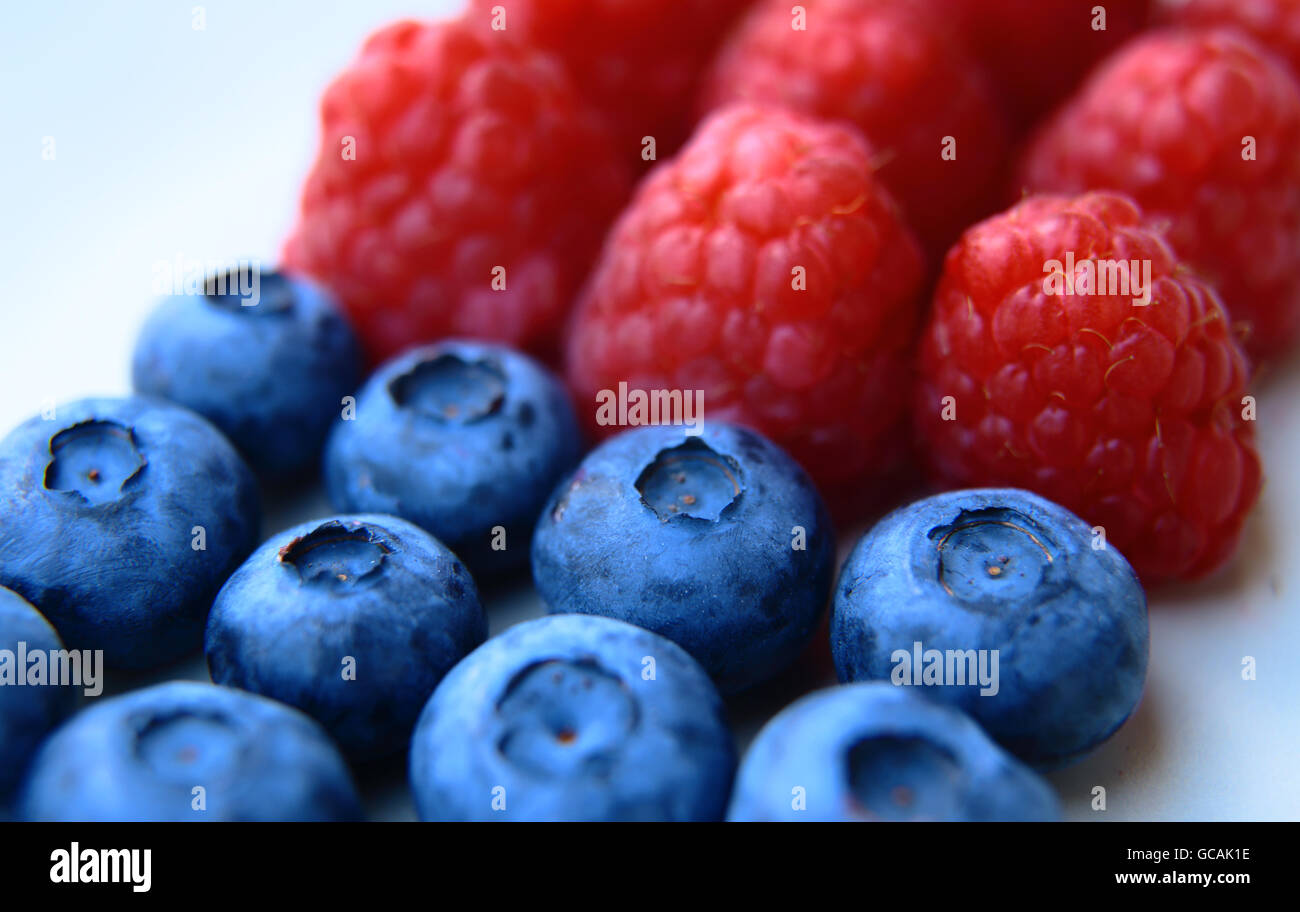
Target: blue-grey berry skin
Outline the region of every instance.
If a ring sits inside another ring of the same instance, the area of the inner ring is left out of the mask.
[[[410,779],[420,818],[429,821],[709,821],[723,817],[737,758],[720,697],[702,668],[673,643],[639,628],[606,618],[566,615],[541,618],[518,625],[493,638],[460,663],[439,686],[420,717],[410,751]]]
[[[259,494],[254,476],[225,436],[197,414],[155,398],[134,396],[118,399],[85,399],[56,407],[50,421],[38,414],[0,440],[0,582],[26,598],[48,618],[70,649],[101,649],[108,665],[130,668],[156,667],[200,649],[206,616],[219,587],[257,543],[260,518]]]
[[[815,630],[827,602],[833,573],[833,532],[823,502],[803,470],[779,448],[749,429],[709,422],[699,436],[688,436],[681,427],[647,427],[618,434],[589,454],[570,479],[558,488],[539,520],[532,551],[534,580],[550,611],[605,615],[647,628],[680,644],[707,669],[723,692],[736,692],[773,676],[793,661]]]
[[[788,706],[764,726],[750,747],[740,767],[728,813],[729,821],[949,821],[1026,821],[1059,819],[1060,810],[1056,795],[1045,781],[989,739],[976,723],[958,711],[888,683],[876,682],[838,686],[817,691]]]
[[[26,673],[32,666],[30,662],[23,668],[17,667],[20,655],[44,654],[47,670],[49,656],[64,648],[52,626],[32,605],[10,590],[0,587],[0,650],[8,651],[8,660],[0,659],[0,807],[4,805],[23,774],[31,758],[46,735],[75,709],[80,691],[69,685],[51,683],[47,671],[42,679],[44,683],[33,684]]]
[[[916,664],[895,651],[938,650],[947,658],[949,650],[977,650],[998,658],[998,693],[981,694],[981,684],[945,681],[911,688],[964,710],[1010,751],[1037,768],[1058,766],[1098,745],[1119,727],[1136,707],[1143,689],[1148,657],[1148,623],[1145,595],[1128,562],[1112,547],[1099,548],[1091,527],[1065,509],[1032,493],[1014,489],[975,489],[939,494],[893,512],[865,535],[845,562],[836,590],[832,625],[832,650],[840,681],[891,680]],[[968,659],[953,664],[969,669]]]
[[[228,436],[259,475],[278,481],[316,472],[327,433],[344,408],[343,398],[353,393],[362,376],[362,356],[354,333],[326,291],[308,280],[273,271],[258,273],[258,294],[241,297],[232,287],[240,273],[230,273],[229,281],[216,286],[219,276],[208,279],[209,294],[175,295],[162,300],[143,325],[134,350],[132,372],[135,392],[163,397],[203,415]]]
[[[354,419],[338,421],[326,447],[325,479],[332,505],[340,511],[395,513],[425,528],[459,555],[478,577],[511,572],[527,565],[529,540],[539,512],[556,483],[578,462],[582,443],[570,400],[559,380],[530,358],[499,345],[458,340],[447,340],[404,353],[379,368],[360,393]]]
[[[358,820],[361,815],[360,801],[346,764],[324,731],[305,715],[273,701],[236,690],[199,682],[175,681],[94,703],[63,725],[47,741],[34,760],[18,804],[22,818],[34,821],[184,821],[205,822]]]
[[[350,758],[367,761],[405,749],[420,711],[443,675],[487,637],[487,624],[472,577],[457,557],[428,533],[396,516],[345,515],[301,524],[268,540],[236,571],[218,594],[208,621],[205,648],[213,682],[248,690],[296,707],[321,723]]]

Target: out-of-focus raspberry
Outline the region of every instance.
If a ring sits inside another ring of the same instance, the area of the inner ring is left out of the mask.
[[[321,279],[339,296],[373,359],[378,360],[412,344],[456,334],[498,340],[552,356],[573,298],[593,261],[605,230],[629,192],[631,176],[625,158],[617,158],[597,117],[578,99],[562,67],[550,56],[501,40],[486,40],[465,24],[400,22],[376,33],[366,42],[357,61],[334,80],[321,101],[321,150],[303,189],[300,218],[282,254],[285,264]]]
[[[1257,499],[1262,477],[1246,397],[1249,369],[1213,290],[1182,265],[1160,231],[1148,225],[1132,200],[1106,192],[1075,196],[1036,196],[970,229],[949,254],[922,344],[916,414],[935,479],[949,486],[1013,485],[1036,491],[1104,528],[1107,542],[1119,548],[1147,583],[1206,575],[1233,554],[1245,517]],[[1086,263],[1137,262],[1128,287],[1088,277]],[[1075,287],[1044,284],[1051,271],[1063,270],[1073,253]],[[1150,265],[1150,304],[1134,304],[1133,275],[1144,285],[1145,263]]]
[[[1300,76],[1300,0],[1160,0],[1157,5],[1158,17],[1162,22],[1201,28],[1223,27],[1240,29],[1283,58],[1289,65],[1294,75]]]
[[[753,0],[472,0],[467,16],[478,28],[499,29],[503,12],[505,28],[492,34],[507,34],[555,55],[567,68],[580,92],[605,118],[617,142],[619,154],[640,163],[643,137],[655,137],[657,159],[670,157],[687,137],[693,124],[693,105],[701,75],[727,30]]]
[[[1008,141],[1004,118],[983,73],[942,19],[924,4],[906,0],[808,0],[794,9],[786,0],[764,0],[743,21],[719,55],[705,87],[702,106],[707,109],[737,101],[786,105],[809,114],[848,121],[862,130],[876,152],[877,176],[895,194],[906,216],[937,262],[964,228],[997,208]]]
[[[848,489],[866,496],[900,460],[908,441],[899,426],[908,408],[909,358],[917,321],[921,254],[888,193],[873,175],[871,148],[855,129],[784,110],[741,105],[720,110],[705,121],[677,157],[651,172],[614,228],[577,311],[569,342],[568,372],[588,421],[594,421],[596,393],[625,381],[631,389],[704,390],[705,422],[729,420],[755,427],[791,452],[828,492]],[[596,426],[597,434],[620,429]]]
[[[1245,335],[1246,350],[1259,357],[1278,356],[1296,341],[1300,326],[1300,85],[1283,66],[1248,39],[1224,32],[1174,30],[1153,33],[1131,44],[1100,69],[1067,106],[1045,125],[1026,154],[1020,184],[1030,191],[1073,193],[1091,189],[1112,189],[1131,194],[1151,217],[1167,222],[1174,249],[1217,288],[1232,320]]]
[[[926,0],[939,16],[952,22],[977,57],[994,78],[1000,95],[1016,126],[1025,130],[1073,92],[1093,66],[1143,29],[1149,16],[1151,0],[958,0]],[[1094,10],[1099,6],[1105,9],[1105,29],[1100,29],[1101,20]]]

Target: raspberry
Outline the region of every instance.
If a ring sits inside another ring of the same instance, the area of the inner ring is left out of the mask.
[[[640,162],[643,136],[655,136],[657,157],[669,157],[686,139],[693,123],[690,114],[700,78],[728,27],[753,0],[495,0],[472,0],[467,16],[478,26],[493,30],[492,34],[509,34],[555,55],[567,68],[580,92],[604,116],[619,144],[619,151]],[[499,13],[504,13],[504,29],[500,29]]]
[[[1240,29],[1285,60],[1294,74],[1300,76],[1300,0],[1163,0],[1158,7],[1162,20],[1173,24],[1203,28],[1222,27]]]
[[[1144,28],[1151,0],[988,0],[927,0],[936,14],[952,21],[980,62],[993,76],[1000,96],[1017,126],[1027,128],[1071,93],[1095,64]],[[1097,6],[1105,9],[1105,29],[1099,29]]]
[[[1154,33],[1129,45],[1096,73],[1077,96],[1044,127],[1023,161],[1023,186],[1033,191],[1073,193],[1091,189],[1111,189],[1131,194],[1149,215],[1169,221],[1169,237],[1176,250],[1217,288],[1232,318],[1246,335],[1246,349],[1260,358],[1281,354],[1300,334],[1300,148],[1300,86],[1282,66],[1245,40],[1221,32],[1168,31]]]
[[[878,154],[878,177],[895,194],[909,221],[938,261],[963,229],[995,209],[1007,146],[1006,126],[983,73],[938,18],[919,5],[891,0],[810,0],[794,8],[785,0],[765,0],[749,15],[721,52],[707,83],[702,102],[707,109],[738,100],[781,104],[822,117],[847,120],[862,130]],[[945,137],[953,137],[950,153],[945,157]],[[794,28],[802,9],[804,30]]]
[[[704,390],[705,421],[731,421],[753,426],[787,449],[824,488],[857,485],[897,464],[906,440],[896,431],[908,405],[900,391],[915,330],[922,255],[886,190],[872,176],[872,151],[857,130],[786,111],[741,105],[720,111],[706,119],[678,156],[651,172],[613,230],[577,310],[569,342],[569,380],[585,402],[626,380],[629,389]]]
[[[1036,196],[970,229],[948,255],[921,350],[918,421],[935,477],[952,486],[1016,486],[1039,492],[1099,526],[1147,582],[1203,576],[1229,559],[1262,482],[1252,422],[1246,419],[1247,361],[1230,333],[1215,292],[1180,263],[1162,233],[1149,225],[1131,199],[1107,192],[1074,197]],[[1149,305],[1133,304],[1136,289],[1087,279],[1086,261],[1150,263]],[[1049,266],[1067,268],[1067,254],[1075,258],[1075,290],[1045,284]]]
[[[321,102],[321,151],[303,189],[300,220],[283,253],[285,263],[319,278],[334,290],[348,311],[373,360],[380,359],[410,345],[455,334],[497,340],[551,356],[573,296],[597,252],[603,232],[626,197],[631,174],[614,154],[598,121],[576,97],[561,67],[546,55],[501,41],[485,41],[464,24],[399,23],[377,32],[364,45],[359,59],[330,85]],[[351,140],[356,157],[345,157]]]

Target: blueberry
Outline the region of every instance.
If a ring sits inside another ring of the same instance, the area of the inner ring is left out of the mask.
[[[571,404],[560,382],[532,359],[495,344],[450,340],[405,353],[382,366],[359,394],[355,419],[338,422],[326,446],[325,475],[331,501],[338,511],[395,513],[427,529],[456,552],[476,574],[511,571],[527,564],[527,543],[547,495],[580,456],[580,438]]]
[[[205,650],[214,682],[249,690],[294,706],[320,722],[351,757],[368,760],[405,749],[422,706],[446,672],[487,637],[487,625],[472,578],[456,556],[423,530],[394,516],[356,515],[309,522],[282,533],[265,543],[237,570],[218,594],[208,621]]]
[[[1099,537],[1080,518],[1039,496],[1012,488],[947,492],[892,512],[860,540],[843,567],[835,597],[832,631],[833,654],[840,680],[891,679],[966,711],[1009,751],[1038,768],[1053,767],[1079,755],[1110,736],[1132,712],[1142,693],[1148,656],[1148,623],[1144,592],[1126,560]],[[973,679],[984,669],[984,682]]]
[[[604,821],[688,821],[721,819],[737,759],[719,696],[704,671],[673,643],[633,626],[603,618],[562,615],[525,622],[488,641],[458,665],[439,686],[420,717],[411,746],[410,777],[418,811],[422,820]]]
[[[316,468],[328,430],[344,408],[343,397],[353,392],[361,377],[361,352],[351,329],[325,291],[307,280],[273,271],[246,274],[241,271],[208,278],[204,294],[171,296],[161,301],[141,330],[133,356],[133,381],[136,392],[162,397],[200,413],[225,433],[260,475],[281,480]],[[240,294],[240,278],[244,289],[256,288],[256,294]]]
[[[618,434],[589,454],[569,481],[558,488],[539,520],[531,555],[536,586],[552,612],[599,614],[630,622],[678,642],[706,668],[724,692],[734,692],[774,675],[794,659],[814,631],[828,599],[833,569],[833,533],[822,501],[804,472],[780,449],[751,430],[711,423],[699,436],[688,436],[681,427],[647,427]]]
[[[271,700],[210,684],[178,680],[99,702],[76,715],[49,738],[36,757],[22,791],[19,809],[26,819],[44,821],[263,821],[353,820],[360,818],[360,803],[345,762],[322,729],[305,715]]]
[[[47,734],[76,708],[78,692],[68,685],[51,682],[49,675],[49,657],[62,651],[63,645],[53,628],[35,608],[14,592],[0,587],[0,806],[4,803],[20,779],[36,749]],[[35,669],[31,656],[43,656],[40,683],[33,683],[28,673]]]
[[[70,649],[103,649],[105,662],[121,667],[154,667],[198,649],[206,616],[219,586],[256,544],[260,509],[255,479],[236,451],[212,425],[192,412],[150,397],[87,399],[58,407],[49,419],[37,415],[14,430],[0,442],[0,583],[23,595],[49,619]]]
[[[786,708],[765,725],[751,745],[741,765],[728,814],[732,821],[1002,821],[1051,820],[1060,817],[1057,799],[1047,783],[991,741],[971,719],[957,711],[890,684],[876,682],[827,688],[806,696]]]

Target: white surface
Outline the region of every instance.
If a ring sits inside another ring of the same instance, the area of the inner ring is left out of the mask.
[[[194,3],[152,0],[99,5],[66,2],[6,4],[0,44],[6,72],[0,103],[0,237],[3,327],[0,338],[0,431],[55,401],[129,390],[129,354],[136,329],[150,305],[158,261],[259,259],[272,262],[295,211],[298,188],[315,148],[317,96],[331,74],[347,62],[371,28],[404,14],[427,16],[460,6],[460,2],[267,2],[226,0],[205,3],[206,29],[192,29]],[[1053,777],[1071,817],[1082,819],[1300,819],[1300,614],[1295,593],[1300,556],[1300,415],[1292,405],[1300,396],[1300,369],[1294,367],[1271,376],[1260,394],[1259,436],[1269,482],[1236,564],[1211,582],[1160,593],[1152,599],[1152,653],[1147,693],[1136,716],[1099,752]],[[778,690],[733,705],[744,736],[789,697]],[[387,817],[409,814],[398,771],[389,786],[372,788],[372,810]],[[493,630],[540,610],[525,592],[492,604]],[[296,504],[268,523],[267,534],[322,507]],[[1107,788],[1107,811],[1090,810],[1091,789]],[[1256,658],[1258,681],[1241,680],[1244,656]],[[55,138],[55,160],[41,159],[46,136]]]

